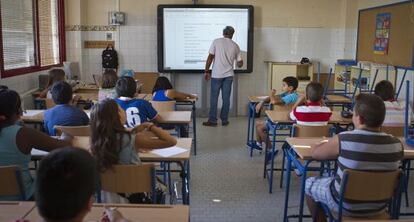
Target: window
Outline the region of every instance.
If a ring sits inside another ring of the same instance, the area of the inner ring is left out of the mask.
[[[63,0],[1,0],[1,21],[0,26],[1,30],[0,37],[0,60],[0,69],[2,78],[43,70],[55,65],[61,65],[64,59],[65,55],[64,43]]]

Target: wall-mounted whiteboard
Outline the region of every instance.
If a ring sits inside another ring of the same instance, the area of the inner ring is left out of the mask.
[[[239,5],[158,5],[158,68],[159,72],[182,73],[199,73],[204,72],[204,67],[210,46],[214,39],[222,37],[222,33],[225,26],[232,26],[236,29],[233,39],[240,47],[245,65],[234,72],[245,73],[252,72],[253,66],[253,6]]]

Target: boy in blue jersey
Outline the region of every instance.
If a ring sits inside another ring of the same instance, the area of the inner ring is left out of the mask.
[[[80,126],[89,124],[89,118],[85,112],[79,109],[72,105],[72,99],[73,93],[72,88],[66,81],[61,81],[57,82],[52,86],[51,91],[52,98],[56,106],[49,109],[44,112],[44,127],[47,133],[52,136],[55,136],[56,134],[54,127],[55,125],[66,126]]]
[[[298,99],[298,95],[296,91],[298,86],[298,82],[297,78],[291,76],[287,76],[282,81],[282,88],[283,92],[276,96],[276,90],[273,89],[270,93],[268,98],[266,100],[262,101],[256,105],[256,112],[260,112],[264,103],[266,102],[270,103],[274,105],[293,105]],[[257,138],[256,147],[258,149],[262,149],[262,142],[266,142],[266,123],[262,121],[258,121],[256,125],[256,140]],[[271,144],[266,144],[268,148]]]
[[[132,128],[145,122],[152,121],[159,122],[161,119],[157,112],[148,101],[141,99],[134,98],[136,94],[136,84],[135,80],[131,77],[127,76],[123,76],[117,81],[116,86],[116,91],[119,98],[116,99],[116,101],[121,108],[126,112],[127,119],[126,126]]]

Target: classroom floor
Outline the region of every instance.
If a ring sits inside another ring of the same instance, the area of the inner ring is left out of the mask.
[[[197,124],[198,144],[198,152],[197,156],[192,156],[191,161],[191,177],[190,184],[191,190],[190,201],[190,213],[192,222],[217,222],[224,221],[229,222],[233,221],[242,222],[267,222],[271,221],[276,222],[282,221],[284,200],[284,189],[278,188],[280,173],[275,171],[274,186],[273,194],[269,194],[267,182],[263,177],[263,165],[264,155],[255,150],[253,157],[251,158],[246,147],[247,121],[246,117],[230,118],[230,125],[223,127],[220,125],[217,127],[203,127],[201,123],[206,120],[200,117]],[[289,213],[298,213],[299,193],[299,187],[300,185],[298,177],[292,177],[291,185]],[[412,206],[408,210],[414,213],[414,190],[412,185],[414,181],[410,181],[410,199]],[[275,166],[280,167],[280,155]],[[220,202],[214,202],[213,200],[220,200]],[[312,221],[308,219],[306,221]]]

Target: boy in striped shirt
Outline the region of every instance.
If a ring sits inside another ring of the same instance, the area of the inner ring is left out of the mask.
[[[356,98],[355,103],[353,119],[352,118],[356,130],[343,132],[335,136],[328,140],[312,146],[312,158],[316,160],[327,160],[338,159],[338,169],[335,177],[311,177],[306,180],[305,188],[307,203],[310,211],[313,215],[314,221],[326,221],[325,215],[316,203],[322,203],[328,206],[331,211],[338,212],[339,190],[343,172],[346,169],[365,171],[390,171],[397,170],[403,155],[403,147],[399,139],[385,133],[381,132],[381,127],[384,120],[386,111],[384,103],[380,97],[370,94],[359,94]],[[357,216],[361,217],[374,215],[379,213],[387,206],[387,202],[364,202],[346,199],[343,204],[343,214],[346,216]]]
[[[295,120],[298,125],[318,126],[327,125],[330,118],[332,114],[330,108],[323,105],[323,91],[324,91],[323,87],[320,83],[314,82],[310,82],[306,87],[306,98],[302,94],[294,105],[291,113],[290,114],[290,119]]]

